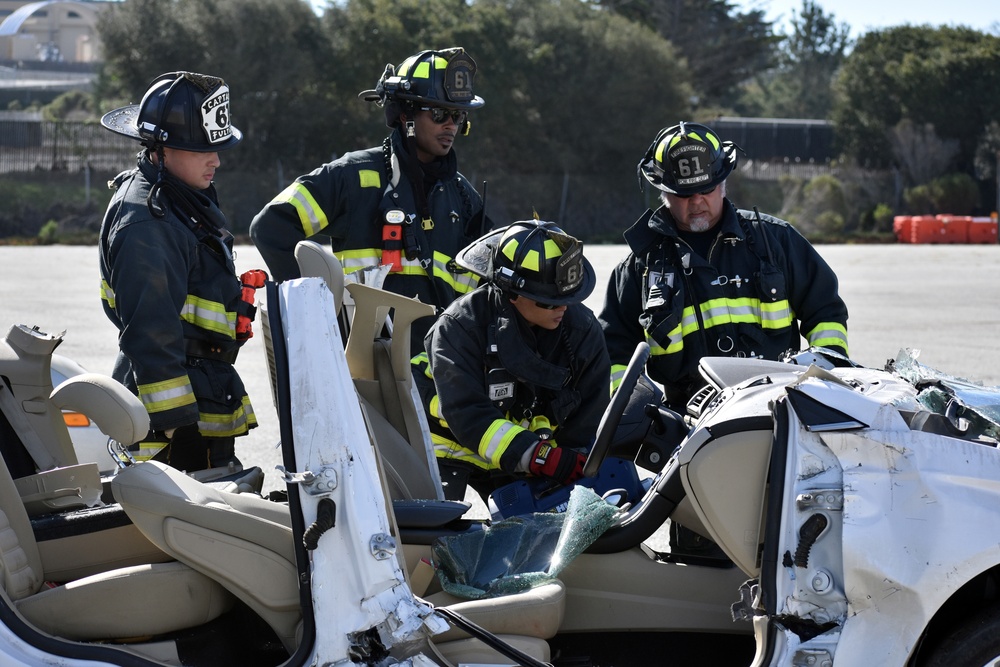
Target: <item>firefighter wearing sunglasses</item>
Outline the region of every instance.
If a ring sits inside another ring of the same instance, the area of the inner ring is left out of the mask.
[[[838,278],[809,242],[785,221],[750,210],[739,210],[726,196],[726,180],[737,164],[737,147],[702,124],[683,122],[660,131],[638,164],[640,188],[644,179],[660,190],[660,207],[647,211],[623,234],[631,253],[612,271],[600,317],[615,373],[622,373],[637,343],[645,339],[652,349],[646,372],[664,387],[668,405],[684,415],[688,400],[704,382],[697,369],[700,358],[707,356],[753,357],[777,360],[788,350],[799,351],[804,337],[806,346],[825,347],[847,356],[847,307],[838,294]]]
[[[463,500],[470,485],[485,499],[492,491],[522,475],[545,476],[568,485],[581,477],[585,458],[609,400],[608,383],[610,363],[597,320],[589,308],[581,303],[595,288],[595,271],[583,254],[583,244],[552,223],[532,220],[515,223],[486,235],[459,253],[456,262],[487,281],[476,290],[455,301],[435,322],[424,340],[426,352],[413,358],[414,376],[427,414],[446,499]]]
[[[453,259],[458,251],[493,227],[484,214],[482,197],[459,171],[453,145],[458,135],[468,135],[471,126],[470,113],[484,105],[484,100],[473,91],[477,65],[461,47],[418,52],[396,66],[388,64],[374,89],[361,92],[359,98],[382,107],[390,134],[380,146],[348,153],[300,177],[276,196],[253,220],[249,233],[276,281],[300,277],[293,250],[298,242],[321,232],[332,238],[332,247],[347,275],[374,266],[386,267],[383,288],[436,306],[439,310],[477,286],[477,277],[458,268]],[[421,340],[432,318],[423,318],[413,324],[414,354],[421,350]]]

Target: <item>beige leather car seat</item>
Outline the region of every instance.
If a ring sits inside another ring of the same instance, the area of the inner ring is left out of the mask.
[[[27,621],[43,632],[68,639],[87,641],[113,641],[120,638],[159,635],[203,624],[219,616],[233,606],[234,598],[217,582],[178,562],[143,564],[113,569],[50,588],[29,518],[13,481],[5,466],[0,465],[0,581],[6,604],[12,604]],[[107,604],[108,600],[116,600],[114,605]]]
[[[287,506],[267,501],[253,495],[223,493],[159,462],[150,461],[121,470],[112,483],[113,494],[139,529],[154,543],[170,555],[218,581],[246,603],[272,627],[290,654],[295,650],[302,617],[299,602],[296,565]],[[521,647],[532,655],[547,656],[549,647],[543,640],[555,636],[565,613],[565,587],[558,581],[519,594],[486,600],[464,602],[440,592],[429,599],[453,607],[487,630],[524,637]],[[447,656],[447,640],[468,637],[462,632],[454,630],[435,642]],[[455,647],[469,650],[468,643]]]
[[[229,610],[236,600],[219,583],[181,563],[171,561],[130,526],[101,531],[93,540],[81,535],[38,543],[24,502],[42,507],[91,497],[83,488],[65,488],[67,480],[78,486],[95,464],[77,464],[61,408],[72,409],[90,417],[106,435],[130,444],[148,432],[148,414],[137,397],[111,378],[90,373],[72,377],[53,390],[49,373],[51,352],[62,339],[21,325],[13,327],[0,345],[0,417],[25,446],[43,472],[19,477],[15,482],[7,465],[0,465],[0,587],[5,603],[14,607],[24,619],[43,632],[70,640],[113,642],[118,639],[160,635],[201,625]],[[100,498],[99,478],[96,498]]]

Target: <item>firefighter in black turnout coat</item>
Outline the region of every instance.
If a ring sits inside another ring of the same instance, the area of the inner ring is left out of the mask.
[[[153,80],[141,103],[114,110],[102,117],[102,124],[110,130],[139,140],[143,146],[136,168],[119,174],[110,185],[116,190],[102,224],[100,242],[101,295],[105,312],[119,331],[119,353],[112,375],[138,395],[149,413],[152,433],[132,448],[139,460],[153,458],[188,472],[237,464],[233,440],[257,425],[254,412],[241,380],[233,366],[238,350],[252,334],[253,289],[263,285],[265,273],[253,270],[237,278],[232,252],[233,239],[219,206],[212,178],[220,163],[218,152],[235,146],[243,136],[230,122],[229,88],[221,78],[187,72],[172,72]]]
[[[600,318],[615,373],[622,373],[638,341],[646,340],[652,349],[646,372],[664,386],[667,404],[683,414],[689,397],[704,383],[697,370],[700,358],[707,356],[757,357],[777,361],[787,350],[799,351],[803,335],[810,346],[825,347],[847,356],[847,307],[838,294],[838,278],[809,242],[786,222],[754,211],[738,210],[726,196],[726,179],[737,164],[736,145],[723,141],[708,127],[693,123],[681,123],[660,131],[637,167],[643,177],[661,191],[662,207],[647,211],[624,235],[631,252],[612,272]]]
[[[416,380],[428,417],[446,498],[462,500],[469,484],[486,499],[490,492],[520,475],[546,476],[567,484],[578,479],[609,398],[609,359],[596,317],[581,302],[594,290],[595,272],[583,255],[582,243],[549,222],[521,221],[482,237],[459,254],[457,262],[489,281],[449,306],[424,337],[426,353],[414,358]]]
[[[461,270],[453,260],[458,251],[492,227],[484,215],[482,197],[458,170],[454,144],[457,134],[468,135],[471,126],[470,113],[486,104],[482,98],[472,93],[477,64],[463,49],[425,50],[406,59],[396,67],[388,64],[375,89],[362,92],[359,96],[384,108],[386,124],[393,129],[381,146],[350,152],[300,177],[279,194],[254,218],[249,233],[276,281],[300,277],[293,250],[298,242],[319,233],[331,236],[333,250],[348,277],[369,267],[389,267],[382,288],[437,306],[439,313],[459,295],[472,291],[479,277]],[[422,351],[421,340],[433,318],[414,321],[412,355]]]

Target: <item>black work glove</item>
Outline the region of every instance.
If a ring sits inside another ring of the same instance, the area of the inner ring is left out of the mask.
[[[176,428],[167,445],[154,458],[175,468],[188,472],[203,470],[209,467],[209,443],[201,434],[196,423]]]
[[[573,483],[582,477],[586,457],[573,449],[557,447],[553,441],[547,440],[540,440],[536,446],[529,464],[529,471],[532,475],[549,477],[556,480],[565,485]]]

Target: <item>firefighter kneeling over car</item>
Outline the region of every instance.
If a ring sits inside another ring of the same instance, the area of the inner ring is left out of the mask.
[[[436,321],[424,339],[426,353],[414,357],[415,379],[427,413],[446,498],[461,501],[470,485],[485,499],[497,488],[524,475],[545,476],[567,485],[582,477],[583,465],[609,398],[610,361],[597,319],[583,303],[595,286],[595,271],[583,254],[583,244],[552,223],[531,220],[515,223],[484,236],[460,252],[456,263],[485,279],[486,283],[452,303]]]

